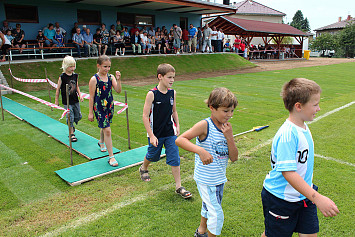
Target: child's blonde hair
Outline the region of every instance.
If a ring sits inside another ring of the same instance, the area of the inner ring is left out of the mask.
[[[212,106],[213,108],[217,109],[220,107],[225,107],[230,108],[228,107],[233,107],[235,108],[238,104],[238,102],[236,96],[228,89],[224,87],[219,87],[221,88],[216,88],[211,92],[209,97],[207,101],[206,102],[208,107]]]
[[[298,102],[302,104],[303,104],[307,103],[310,99],[312,95],[321,93],[321,89],[319,85],[315,82],[311,80],[304,78],[295,78],[284,84],[281,93],[284,103],[286,109],[291,112],[293,109],[294,105]]]
[[[168,73],[171,72],[175,72],[175,68],[170,64],[165,63],[161,64],[160,64],[157,69],[157,78],[160,73],[163,77],[164,76]]]
[[[76,63],[75,59],[71,56],[67,55],[63,60],[62,65],[63,72],[65,72],[67,68],[72,66],[76,67]]]
[[[110,61],[111,63],[111,59],[106,55],[101,55],[97,60],[97,64],[100,65],[105,61]]]

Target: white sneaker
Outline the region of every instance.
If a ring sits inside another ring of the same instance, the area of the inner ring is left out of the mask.
[[[115,56],[119,56],[116,52]]]
[[[122,53],[122,57],[123,56],[126,54]]]
[[[179,50],[176,54],[180,54]]]

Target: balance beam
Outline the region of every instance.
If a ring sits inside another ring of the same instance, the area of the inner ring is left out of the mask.
[[[68,126],[64,124],[41,113],[16,102],[3,96],[2,97],[4,110],[19,119],[26,122],[40,130],[66,146],[69,147]],[[78,140],[78,141],[72,143],[72,147],[74,151],[90,160],[96,159],[108,156],[108,152],[101,152],[97,144],[98,140],[95,138],[78,130],[76,130],[75,134]],[[116,148],[113,148],[113,153],[115,154],[120,152],[120,150]]]
[[[129,168],[135,166],[142,164],[147,151],[148,146],[145,146],[134,149],[114,155],[118,163],[118,167],[113,167],[108,164],[108,158],[99,159],[62,169],[54,172],[58,175],[71,186],[75,186],[102,176],[103,176]],[[165,156],[165,150],[163,149],[161,157]]]

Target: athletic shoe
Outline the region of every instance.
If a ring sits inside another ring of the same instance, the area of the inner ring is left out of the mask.
[[[203,234],[201,234],[198,232],[198,228],[197,228],[194,234],[194,237],[208,237],[208,233],[207,232]]]

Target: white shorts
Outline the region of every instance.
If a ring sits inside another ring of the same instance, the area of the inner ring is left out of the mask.
[[[207,228],[212,234],[216,235],[220,235],[223,225],[224,220],[224,216],[221,204],[223,195],[224,183],[216,186],[211,186],[203,184],[196,182],[202,201],[201,216],[207,219]]]

